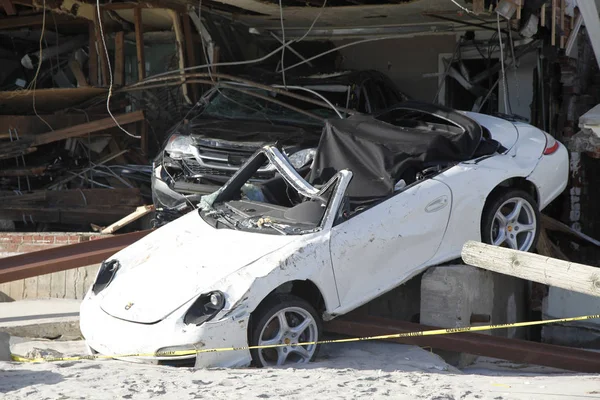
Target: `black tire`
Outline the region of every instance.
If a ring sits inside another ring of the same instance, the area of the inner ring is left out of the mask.
[[[303,299],[293,295],[287,294],[273,294],[266,299],[253,313],[251,319],[249,329],[249,334],[250,346],[258,346],[261,333],[270,320],[279,312],[287,308],[297,308],[303,310],[311,315],[316,324],[316,341],[320,340],[322,332],[322,322],[320,318],[312,305]],[[259,367],[265,367],[262,361],[259,353],[263,349],[251,349],[252,365]],[[320,349],[320,345],[317,345],[309,361],[314,361]]]
[[[521,251],[531,251],[535,250],[540,230],[540,211],[537,203],[530,194],[523,190],[510,188],[497,191],[488,201],[483,211],[481,223],[481,234],[482,242],[489,244],[493,244],[492,233],[492,227],[497,212],[506,202],[512,199],[519,199],[525,202],[529,205],[535,220],[535,229],[532,241]]]

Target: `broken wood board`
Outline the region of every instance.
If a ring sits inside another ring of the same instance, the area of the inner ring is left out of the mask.
[[[84,102],[94,97],[107,94],[107,90],[102,88],[88,87],[82,87],[78,88],[65,88],[37,89],[35,92],[35,102],[38,113],[52,112],[79,105]],[[33,91],[17,90],[19,91],[0,91],[0,113],[5,114],[24,114],[33,113],[32,103],[33,99]]]
[[[43,175],[46,170],[47,166],[43,165],[44,166],[26,167],[8,168],[0,169],[0,177],[21,177],[38,176]]]
[[[544,229],[551,231],[556,231],[568,234],[572,237],[581,241],[600,247],[600,241],[599,241],[571,228],[565,224],[546,215],[542,214],[541,217],[541,224]]]
[[[86,134],[96,132],[115,127],[116,125],[114,120],[111,117],[102,119],[50,132],[36,136],[33,142],[33,145],[41,145],[51,143],[59,140],[86,135]],[[120,125],[124,125],[140,121],[144,119],[144,114],[141,110],[129,113],[116,115],[115,118]]]
[[[100,232],[103,234],[111,234],[125,226],[154,211],[155,209],[154,205],[148,205],[144,206],[141,206],[136,209],[136,211],[107,227]]]
[[[64,223],[65,224],[79,224],[88,225],[92,223],[103,225],[109,224],[132,213],[143,202],[139,189],[83,189],[79,190],[49,191],[38,191],[21,195],[5,196],[1,197],[0,210],[0,219],[7,219],[15,221]]]
[[[125,206],[136,207],[143,203],[141,197],[139,189],[135,188],[128,188],[126,189],[75,189],[55,191],[47,190],[41,190],[21,195],[5,196],[1,197],[0,207],[18,205],[25,205],[55,207],[65,206],[68,207],[107,206]]]
[[[23,221],[37,223],[41,222],[80,225],[86,225],[93,223],[104,225],[131,213],[136,208],[129,206],[115,206],[109,207],[103,206],[71,208],[67,207],[53,208],[27,207],[15,207],[0,208],[0,219],[16,221]]]
[[[600,297],[600,269],[591,266],[564,261],[535,254],[485,244],[469,240],[463,247],[461,255],[463,260],[466,264],[471,265],[487,270],[539,283],[593,296]]]

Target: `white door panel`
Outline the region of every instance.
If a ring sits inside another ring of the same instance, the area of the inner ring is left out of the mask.
[[[427,262],[436,252],[443,238],[448,221],[451,207],[451,192],[445,184],[430,179],[408,189],[332,228],[330,247],[337,286],[342,309],[353,304],[362,303],[395,286],[419,266]]]

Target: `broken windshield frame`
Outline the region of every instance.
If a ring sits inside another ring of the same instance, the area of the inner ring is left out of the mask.
[[[205,219],[209,216],[221,221],[222,225],[231,229],[251,230],[260,233],[299,234],[311,233],[332,226],[344,196],[347,187],[352,177],[352,173],[347,170],[340,171],[321,187],[314,187],[304,180],[292,166],[287,158],[280,150],[273,146],[267,145],[255,153],[234,175],[227,183],[213,194],[202,196],[199,206],[201,216]],[[301,200],[296,204],[289,207],[284,207],[262,200],[240,200],[239,196],[257,170],[268,161],[273,165],[285,183],[285,187],[294,189]],[[286,215],[289,210],[302,208],[314,214],[316,204],[322,208],[322,214],[318,216],[318,221],[303,222],[285,217],[270,218],[260,214],[246,215],[244,210],[238,210],[241,203],[253,211],[260,208],[271,209]]]
[[[345,118],[338,109],[347,109],[350,99],[350,86],[344,86],[342,91],[339,86],[325,85],[313,85],[309,87],[295,86],[283,87],[279,85],[272,85],[273,91],[269,91],[261,87],[257,87],[235,82],[223,82],[214,86],[201,100],[206,104],[197,117],[212,117],[232,119],[259,120],[264,119],[271,122],[279,122],[309,125],[321,125],[324,119],[334,117]],[[283,94],[279,94],[276,89],[292,92],[304,92],[302,96],[295,97],[304,97],[308,94],[314,96],[329,107],[319,106],[307,101],[303,101],[293,97],[287,97]],[[306,115],[312,115],[315,120],[307,119]],[[286,97],[280,100],[276,97]],[[342,104],[333,104],[333,102]]]

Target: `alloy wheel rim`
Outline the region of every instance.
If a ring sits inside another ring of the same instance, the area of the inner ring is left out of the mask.
[[[533,244],[536,234],[536,215],[532,205],[527,201],[522,198],[516,197],[507,200],[499,207],[494,216],[492,223],[490,235],[491,239],[493,245],[500,246],[522,251],[529,251]]]
[[[260,333],[258,344],[259,346],[280,345],[284,344],[287,346],[282,346],[265,349],[258,349],[258,355],[263,366],[279,366],[288,363],[305,363],[310,361],[316,350],[317,346],[314,342],[318,341],[318,329],[317,324],[312,315],[307,311],[298,307],[289,307],[278,311],[273,315],[263,327]],[[310,343],[307,345],[298,346],[298,343]]]

